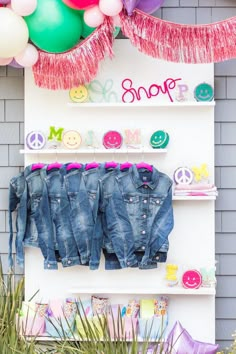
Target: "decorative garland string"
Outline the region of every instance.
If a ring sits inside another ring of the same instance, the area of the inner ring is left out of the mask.
[[[104,23],[100,26],[88,37],[77,46],[68,52],[57,54],[39,51],[39,61],[32,67],[35,83],[39,87],[53,90],[62,89],[69,89],[73,87],[77,87],[79,85],[91,82],[96,76],[99,69],[99,64],[106,56],[113,57],[113,52],[112,47],[114,39],[113,33],[114,29],[112,20],[107,16]]]
[[[132,44],[140,51],[150,56],[161,59],[173,62],[196,63],[208,63],[225,61],[236,57],[236,16],[216,23],[201,25],[188,25],[178,24],[162,20],[147,14],[137,9],[135,9],[131,17],[124,11],[120,13],[121,23],[121,28],[124,35],[129,38]]]

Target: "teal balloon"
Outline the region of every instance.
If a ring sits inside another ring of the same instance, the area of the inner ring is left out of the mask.
[[[72,9],[67,6],[60,0],[38,0],[36,10],[31,15],[24,17],[29,30],[29,36],[31,41],[41,50],[52,53],[62,53],[71,49],[79,43],[82,31],[82,22],[80,12]]]
[[[116,38],[120,31],[120,27],[118,27],[116,26],[113,33],[114,38]]]
[[[82,28],[82,32],[81,36],[84,38],[86,38],[92,33],[93,33],[96,28],[97,27],[92,27],[88,26],[83,20]]]

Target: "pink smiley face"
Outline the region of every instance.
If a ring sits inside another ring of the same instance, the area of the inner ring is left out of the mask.
[[[202,277],[200,273],[196,270],[189,270],[185,272],[182,277],[182,283],[185,288],[192,289],[197,289],[201,286],[202,282]]]
[[[119,149],[121,147],[122,143],[122,136],[119,132],[115,131],[109,131],[104,135],[103,140],[103,144],[106,149]]]

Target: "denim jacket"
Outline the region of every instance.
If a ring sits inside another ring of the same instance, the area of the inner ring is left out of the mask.
[[[81,264],[88,265],[90,259],[91,249],[91,244],[93,235],[94,227],[94,219],[91,206],[89,202],[88,194],[87,192],[83,175],[83,168],[79,169],[73,170],[68,171],[64,177],[65,181],[65,187],[67,195],[70,205],[70,215],[69,215],[75,239],[80,256]]]
[[[25,180],[24,172],[22,172],[10,179],[9,190],[9,228],[10,232],[9,239],[9,248],[8,259],[9,267],[12,268],[13,266],[12,248],[13,240],[13,222],[12,213],[17,210],[16,221],[16,238],[15,242],[16,252],[16,261],[19,266],[24,267],[24,255],[23,242],[25,234],[26,225],[27,217],[27,192]]]
[[[145,269],[156,268],[158,262],[165,262],[169,245],[168,240],[168,236],[174,226],[172,200],[172,180],[166,175],[158,171],[153,167],[152,173],[145,169],[138,169],[134,164],[127,173],[118,174],[110,185],[106,186],[103,191],[103,205],[102,207],[106,217],[107,225],[114,249],[122,268],[126,267],[135,266],[135,261],[138,262],[140,269]]]
[[[81,264],[81,263],[77,246],[73,232],[71,223],[70,218],[71,213],[69,200],[66,192],[65,185],[66,166],[62,166],[59,170],[58,168],[48,170],[47,168],[43,168],[41,172],[44,172],[44,178],[46,182],[47,188],[48,193],[49,213],[55,234],[54,236],[56,240],[63,267],[72,267],[70,266]]]

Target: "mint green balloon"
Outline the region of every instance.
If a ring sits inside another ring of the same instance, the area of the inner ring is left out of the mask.
[[[89,35],[95,31],[96,27],[91,27],[87,25],[83,20],[82,23],[83,21],[82,26],[82,32],[81,36],[84,38],[88,37]]]
[[[41,50],[52,53],[60,53],[68,51],[78,44],[80,40],[82,29],[82,22],[79,11],[74,10],[65,5],[61,0],[38,0],[36,10],[31,15],[24,17],[29,30],[29,36],[31,41]]]

